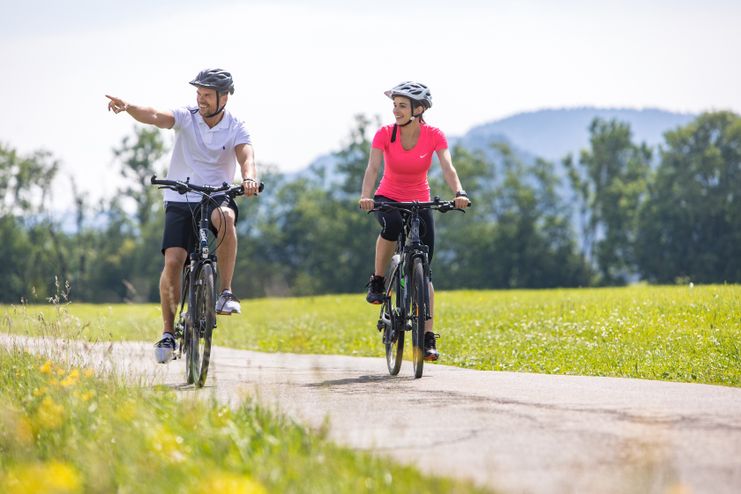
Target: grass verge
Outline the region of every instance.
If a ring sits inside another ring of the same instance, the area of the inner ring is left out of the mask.
[[[142,492],[209,493],[256,493],[279,492],[313,493],[406,492],[483,492],[466,483],[437,478],[424,477],[415,469],[400,466],[392,461],[338,447],[326,440],[321,432],[309,432],[252,404],[232,409],[200,394],[199,398],[185,396],[169,388],[125,385],[115,376],[99,377],[91,369],[68,367],[18,351],[0,349],[0,486],[5,494],[28,493],[138,493]]]

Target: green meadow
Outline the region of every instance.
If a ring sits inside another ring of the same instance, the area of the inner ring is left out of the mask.
[[[392,460],[339,447],[326,440],[326,430],[310,431],[249,401],[230,409],[208,395],[133,382],[126,377],[39,358],[12,348],[0,350],[0,483],[5,493],[211,492],[234,493],[297,492],[481,492],[469,483],[425,476]],[[436,296],[436,330],[443,363],[472,369],[630,377],[741,386],[741,286],[634,287],[607,289],[479,291],[438,292]],[[383,349],[375,324],[378,308],[365,303],[362,294],[303,298],[244,300],[242,315],[219,318],[214,342],[219,345],[272,352],[324,353],[383,357]],[[161,331],[158,305],[89,305],[73,304],[0,306],[0,332],[71,338],[92,341],[155,340]]]
[[[626,377],[741,386],[741,285],[679,286],[652,286],[639,285],[624,288],[437,292],[435,331],[441,335],[437,345],[442,355],[441,363],[474,369],[506,371]],[[384,351],[376,325],[378,309],[366,303],[362,294],[312,297],[243,300],[241,316],[219,317],[214,344],[236,348],[275,352],[334,354],[383,357]],[[0,307],[0,331],[25,334],[48,334],[96,341],[119,340],[156,341],[161,330],[159,305],[102,305],[67,304]]]

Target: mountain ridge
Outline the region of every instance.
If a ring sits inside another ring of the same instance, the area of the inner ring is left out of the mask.
[[[635,109],[625,108],[607,108],[582,106],[570,108],[548,108],[520,113],[474,126],[462,136],[453,139],[468,149],[486,149],[492,141],[498,141],[502,139],[519,151],[551,161],[559,161],[570,153],[576,153],[589,146],[589,126],[593,119],[616,120],[629,124],[635,144],[645,143],[653,148],[662,143],[665,132],[687,124],[696,118],[696,114],[673,112],[656,108]]]

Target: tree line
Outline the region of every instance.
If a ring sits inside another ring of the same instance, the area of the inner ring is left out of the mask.
[[[595,119],[589,127],[589,146],[577,155],[566,156],[559,162],[521,159],[503,143],[491,142],[492,153],[476,152],[457,146],[451,150],[458,173],[474,205],[464,215],[452,212],[436,216],[437,239],[433,275],[437,289],[484,289],[613,286],[638,281],[661,284],[682,283],[739,283],[741,277],[741,117],[728,111],[704,113],[687,125],[665,132],[663,144],[655,148],[634,142],[630,126],[620,121]],[[95,302],[157,301],[161,262],[160,245],[164,217],[160,192],[148,183],[151,174],[165,175],[166,142],[158,129],[137,127],[112,150],[126,184],[114,197],[93,205],[72,181],[70,190],[75,202],[73,218],[54,218],[49,205],[50,185],[59,172],[60,162],[48,151],[40,150],[23,156],[8,145],[0,145],[0,251],[1,303],[69,300]],[[373,250],[378,228],[374,218],[358,210],[357,200],[377,120],[359,114],[340,151],[297,175],[282,174],[270,166],[261,166],[266,192],[257,199],[240,202],[239,251],[233,287],[240,297],[287,296],[361,292],[372,268]],[[429,176],[434,196],[451,197],[435,164]]]

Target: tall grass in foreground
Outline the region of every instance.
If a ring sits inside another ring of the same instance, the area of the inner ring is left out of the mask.
[[[442,355],[441,363],[476,369],[628,377],[741,386],[741,286],[634,286],[626,288],[436,292],[436,331],[442,335],[437,345]],[[383,351],[380,335],[375,328],[379,307],[366,304],[362,295],[243,300],[243,315],[219,318],[214,338],[217,345],[274,352],[319,353],[382,357]],[[25,306],[1,308],[0,331],[33,334],[50,331],[72,337],[96,340],[129,339],[154,341],[162,330],[158,306],[150,305],[91,306],[74,304],[58,307]]]
[[[251,404],[231,409],[212,400],[183,396],[173,389],[123,386],[116,378],[105,379],[95,376],[92,370],[61,366],[23,353],[0,349],[0,485],[4,494],[31,493],[236,493],[301,492],[311,493],[406,492],[482,492],[465,483],[421,476],[415,469],[398,466],[395,462],[333,446],[319,433],[310,433]]]

